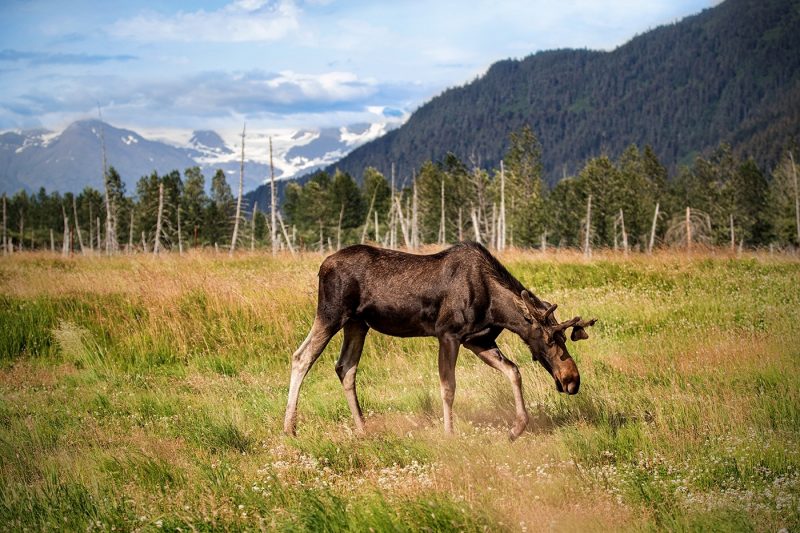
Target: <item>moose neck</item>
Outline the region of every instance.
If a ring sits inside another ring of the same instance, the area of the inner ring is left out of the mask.
[[[524,340],[528,338],[531,326],[531,322],[526,319],[519,305],[522,302],[517,302],[520,297],[516,295],[510,290],[504,288],[501,291],[502,297],[493,299],[491,315],[491,319],[493,323],[506,329],[516,334]]]

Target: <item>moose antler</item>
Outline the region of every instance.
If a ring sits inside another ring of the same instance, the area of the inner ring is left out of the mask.
[[[580,317],[574,317],[574,318],[558,324],[552,328],[553,332],[562,331],[577,324],[581,321]]]

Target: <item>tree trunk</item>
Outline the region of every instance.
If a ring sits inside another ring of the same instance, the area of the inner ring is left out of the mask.
[[[793,158],[792,152],[789,152],[791,164],[792,165],[794,190],[795,200],[796,222],[797,238],[798,245],[800,245],[800,198],[798,186],[798,180],[795,162]]]
[[[337,231],[337,242],[336,249],[337,251],[341,249],[341,233],[343,216],[345,207],[344,202],[341,206],[340,212],[338,220]]]
[[[463,207],[459,206],[458,213],[458,239],[460,242],[463,241],[463,235],[462,214],[462,208]]]
[[[133,244],[134,222],[134,211],[131,207],[131,213],[129,229],[128,254],[133,254]]]
[[[3,255],[8,255],[8,245],[7,222],[7,205],[6,196],[7,195],[3,194],[2,199],[2,208],[3,232],[2,237],[3,251]]]
[[[734,223],[733,214],[730,214],[729,218],[730,224],[730,244],[731,252],[735,252],[735,238]]]
[[[258,205],[257,200],[254,204],[253,211],[251,217],[251,252],[255,251],[255,222],[257,214]]]
[[[88,224],[89,230],[89,249],[94,253],[94,236],[93,225],[94,227],[93,221],[94,219],[92,202],[89,200],[89,220]],[[99,244],[98,247],[99,249]]]
[[[100,218],[98,215],[96,218],[97,237],[96,235],[97,241],[97,248],[98,252],[100,252],[102,248],[101,231]]]
[[[481,243],[481,239],[479,223],[475,209],[473,208],[471,211],[471,217],[475,238],[476,242],[480,244]]]
[[[52,228],[50,228],[50,249],[51,253],[55,253],[54,233]],[[89,226],[91,227],[91,223]]]
[[[504,164],[502,160],[500,162],[500,209],[499,220],[498,249],[501,251],[505,249],[506,229],[506,217],[505,194],[505,185]]]
[[[293,239],[290,240],[288,235],[280,212],[277,212],[276,215],[282,231],[284,238],[289,249],[291,254],[294,255],[295,251],[294,247],[292,243]]]
[[[84,243],[82,237],[82,233],[80,229],[77,211],[76,198],[73,194],[73,203],[72,201],[74,219],[75,225],[75,230],[78,236],[78,240],[80,249],[82,254],[86,254],[85,253]]]
[[[412,187],[413,187],[412,210],[412,247],[415,251],[419,248],[420,244],[418,222],[418,200],[416,178],[414,175]]]
[[[445,211],[444,178],[442,178],[441,183],[441,213],[439,235],[439,245],[445,245],[446,241],[446,224]]]
[[[377,193],[377,187],[376,187],[371,200],[365,222],[364,227],[362,231],[360,243],[364,245],[366,238],[369,224]]]
[[[628,241],[627,234],[625,226],[624,218],[624,214],[622,209],[620,209],[620,219],[622,239],[622,244],[625,256],[628,254]]]
[[[67,256],[69,253],[69,227],[68,218],[64,207],[62,203],[62,211],[64,230],[63,229],[62,256]]]
[[[686,211],[685,219],[687,246],[687,252],[691,252],[692,242],[692,230],[690,216],[691,218],[691,208],[687,206]]]
[[[179,254],[182,255],[183,253],[182,228],[181,225],[181,219],[180,215],[181,209],[179,204],[177,210],[177,226],[178,240]]]
[[[651,227],[650,238],[648,246],[648,254],[651,254],[653,250],[656,230],[656,226],[659,212],[659,203],[657,202],[654,215],[653,222]]]
[[[108,178],[107,160],[106,149],[104,134],[104,128],[101,123],[100,130],[100,134],[102,157],[103,177],[105,196],[106,218],[106,232],[105,239],[106,255],[116,251],[115,220],[115,208],[114,203],[110,196]],[[102,123],[102,114],[98,105],[98,115]]]
[[[19,249],[20,251],[24,249],[24,212],[20,210],[19,227]],[[62,209],[63,211],[63,204]]]
[[[592,195],[590,194],[587,201],[587,208],[585,226],[584,250],[584,254],[587,258],[591,257],[591,242],[590,238],[591,226],[591,207]]]
[[[160,251],[160,240],[162,228],[163,202],[163,182],[159,184],[159,199],[157,215],[157,221],[155,237],[154,246],[154,255],[158,255]]]
[[[270,177],[271,181],[270,190],[271,212],[271,231],[270,236],[272,252],[273,256],[277,254],[278,243],[277,240],[277,206],[276,191],[274,173],[272,139],[270,135],[269,139],[270,161]]]
[[[404,216],[399,198],[396,195],[395,200],[397,209],[403,238],[406,249],[411,249],[411,243],[408,230]]]
[[[242,138],[242,145],[240,167],[240,171],[239,188],[236,207],[234,225],[231,244],[229,252],[229,255],[233,255],[236,245],[238,237],[238,232],[241,214],[241,207],[243,192],[244,161],[245,151],[246,123],[241,134]]]
[[[395,167],[394,163],[391,163],[391,192],[389,216],[390,221],[389,228],[389,247],[393,249],[396,247],[396,220],[394,215],[395,203]]]

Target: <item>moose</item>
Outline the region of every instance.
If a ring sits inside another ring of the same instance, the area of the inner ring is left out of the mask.
[[[517,418],[508,435],[514,440],[524,431],[528,422],[518,367],[501,352],[496,343],[497,336],[505,329],[515,333],[528,345],[534,361],[538,361],[552,376],[557,390],[570,395],[576,394],[580,386],[580,374],[567,349],[565,331],[572,327],[571,341],[589,338],[585,328],[595,324],[596,319],[584,320],[577,316],[562,323],[555,319],[556,304],[551,305],[527,290],[488,250],[478,243],[464,242],[432,255],[419,255],[361,245],[347,247],[327,257],[319,269],[318,303],[315,318],[309,334],[293,355],[287,407],[284,422],[284,432],[295,436],[298,398],[303,380],[330,340],[340,330],[345,330],[341,352],[335,367],[359,433],[364,433],[364,419],[356,393],[356,372],[369,328],[388,335],[400,337],[433,336],[439,341],[438,366],[446,434],[453,432],[452,407],[456,387],[455,366],[460,346],[467,348],[488,365],[502,372],[512,384]]]

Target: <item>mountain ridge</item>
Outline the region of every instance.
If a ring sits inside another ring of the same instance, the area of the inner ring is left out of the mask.
[[[450,88],[417,109],[403,126],[358,148],[326,169],[329,173],[339,169],[359,178],[368,165],[386,173],[393,162],[402,174],[420,166],[425,160],[440,160],[450,150],[464,161],[477,160],[484,167],[496,166],[505,150],[509,133],[529,124],[541,141],[545,177],[550,183],[578,170],[587,159],[602,154],[617,155],[630,144],[650,145],[670,170],[727,141],[741,155],[754,157],[763,167],[774,164],[788,141],[800,134],[800,22],[800,5],[789,0],[728,0],[714,7],[639,35],[611,51],[562,49],[539,52],[519,60],[509,59],[494,62],[483,76],[462,86]]]

